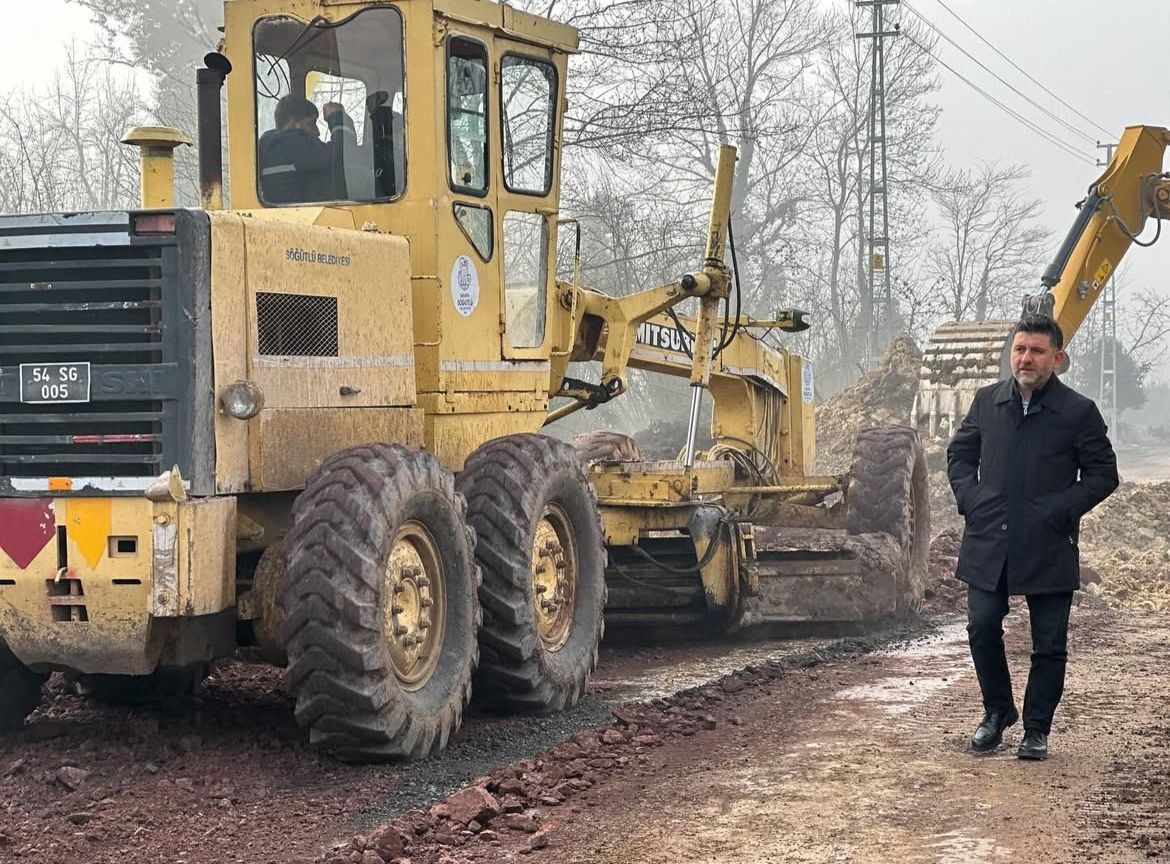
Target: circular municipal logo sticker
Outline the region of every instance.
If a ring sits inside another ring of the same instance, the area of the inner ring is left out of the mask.
[[[477,307],[479,298],[479,288],[478,275],[474,264],[468,256],[460,256],[455,259],[451,275],[451,292],[454,305],[459,314],[464,317],[470,316]]]

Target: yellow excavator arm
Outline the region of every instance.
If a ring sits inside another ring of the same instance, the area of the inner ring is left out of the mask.
[[[1163,171],[1163,157],[1170,140],[1170,129],[1140,125],[1127,127],[1105,172],[1091,185],[1071,229],[1041,279],[1042,291],[1024,298],[1023,311],[1051,315],[1060,325],[1067,343],[1075,335],[1131,245],[1151,246],[1161,230],[1150,241],[1139,240],[1148,219],[1170,219],[1170,174]],[[1008,374],[1006,347],[1016,324],[1015,320],[946,323],[937,329],[925,348],[912,421],[920,431],[932,438],[952,435],[978,389]]]
[[[1060,325],[1067,341],[1076,333],[1120,261],[1133,244],[1146,245],[1151,243],[1137,240],[1149,218],[1170,219],[1170,176],[1162,171],[1164,151],[1170,143],[1170,130],[1152,126],[1127,127],[1106,172],[1091,186],[1075,222],[1053,261],[1042,276],[1042,283],[1051,298],[1052,310],[1040,309],[1052,315]]]

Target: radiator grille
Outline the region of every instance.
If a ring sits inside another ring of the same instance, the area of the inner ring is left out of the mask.
[[[23,404],[10,386],[0,407],[0,475],[15,477],[77,476],[154,476],[161,471],[163,407],[157,385],[164,364],[163,285],[163,246],[100,245],[0,248],[0,369],[12,383],[22,363],[90,362],[92,402],[77,404]],[[124,228],[121,243],[128,244]]]

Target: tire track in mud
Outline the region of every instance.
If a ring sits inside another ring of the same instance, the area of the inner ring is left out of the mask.
[[[1120,619],[1116,637],[1128,637],[1142,647],[1129,664],[1128,675],[1117,675],[1101,680],[1098,692],[1087,694],[1081,705],[1078,720],[1100,730],[1113,756],[1106,781],[1090,793],[1078,809],[1077,820],[1084,834],[1077,842],[1080,860],[1112,864],[1137,860],[1170,861],[1170,724],[1166,717],[1132,712],[1135,703],[1139,704],[1150,694],[1161,694],[1163,706],[1170,691],[1170,645],[1167,641],[1169,627],[1160,628],[1161,639],[1156,638],[1157,631],[1133,626],[1129,619]],[[1135,713],[1138,723],[1118,725],[1114,721],[1122,713]]]
[[[611,708],[619,702],[660,697],[695,686],[754,662],[824,649],[832,640],[811,638],[759,643],[607,645],[587,696],[568,713],[531,717],[470,714],[446,751],[422,762],[393,765],[353,766],[335,762],[311,750],[293,720],[291,701],[281,688],[279,669],[240,660],[226,661],[200,689],[194,702],[163,702],[131,707],[102,704],[78,697],[58,676],[46,688],[44,700],[23,733],[0,736],[0,859],[99,864],[160,860],[202,864],[270,861],[279,849],[281,862],[309,861],[336,840],[443,797],[492,767],[530,757],[584,729],[611,721]]]

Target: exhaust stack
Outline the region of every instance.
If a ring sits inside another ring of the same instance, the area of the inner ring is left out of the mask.
[[[205,67],[197,69],[196,79],[197,93],[199,178],[201,205],[206,210],[223,210],[223,176],[221,91],[226,77],[233,69],[227,58],[219,52],[212,52],[204,56]]]

